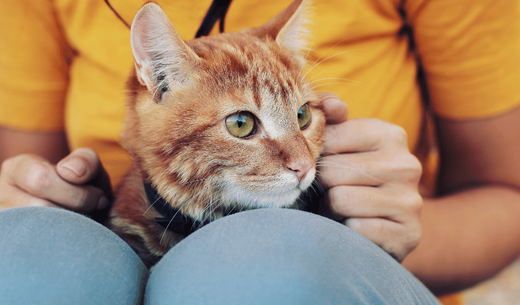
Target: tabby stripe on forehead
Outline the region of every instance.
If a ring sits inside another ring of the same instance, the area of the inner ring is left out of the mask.
[[[275,89],[273,85],[270,80],[266,78],[264,81],[264,87],[268,89],[272,97],[273,96],[275,95]]]
[[[290,91],[293,92],[294,92],[295,88],[294,89],[295,85],[296,84],[294,84],[292,79],[287,79],[286,83],[289,88]]]
[[[239,58],[234,54],[230,52],[227,54],[229,58],[229,68],[231,73],[231,71],[237,74],[238,74],[239,79],[243,77],[247,74],[249,69],[246,63],[241,62]]]
[[[292,87],[290,90],[291,85],[282,83],[282,80],[278,79],[279,80],[275,83],[274,81],[269,81],[267,78],[264,82],[264,87],[268,89],[272,97],[273,97],[280,102],[289,100],[290,92],[292,92]]]
[[[253,74],[252,79],[253,84],[252,88],[253,92],[253,98],[255,103],[258,108],[261,108],[261,100],[259,92],[259,88],[260,84],[258,82],[258,78],[256,74]]]
[[[280,91],[281,99],[285,101],[286,100],[289,98],[289,91],[285,85],[281,84],[280,85]]]

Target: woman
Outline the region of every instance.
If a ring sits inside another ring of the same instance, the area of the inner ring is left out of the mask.
[[[323,213],[360,233],[403,262],[406,267],[436,293],[446,293],[467,287],[494,274],[519,254],[518,238],[520,226],[516,221],[519,210],[520,165],[516,161],[520,93],[518,89],[520,45],[518,0],[495,3],[491,1],[418,1],[361,1],[314,3],[312,30],[314,40],[309,60],[319,62],[308,74],[309,79],[322,79],[316,89],[333,92],[349,105],[349,121],[346,109],[333,97],[326,102],[329,124],[325,139],[326,161],[356,166],[375,175],[376,181],[367,181],[366,176],[329,167],[321,167],[321,181],[327,190],[327,207]],[[106,169],[115,187],[128,167],[129,159],[117,143],[124,110],[124,83],[133,60],[128,45],[129,31],[102,1],[79,1],[2,3],[2,39],[10,48],[2,48],[0,115],[3,166],[0,175],[0,205],[4,208],[31,205],[58,206],[88,214],[105,207],[110,194],[100,163]],[[226,31],[235,31],[245,26],[258,26],[286,7],[290,1],[236,1],[232,2],[226,17]],[[185,40],[193,37],[210,4],[209,0],[186,5],[176,1],[159,1]],[[122,18],[129,22],[144,1],[110,1]],[[409,150],[424,164],[422,199],[417,190],[418,166]],[[419,211],[422,200],[424,204],[419,227]],[[91,147],[98,156],[87,150],[78,147]],[[422,229],[422,242],[415,247]],[[439,157],[442,161],[434,179]],[[72,152],[68,157],[67,139]],[[364,119],[374,116],[382,120]]]

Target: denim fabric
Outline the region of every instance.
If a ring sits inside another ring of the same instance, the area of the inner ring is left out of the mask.
[[[26,207],[0,211],[0,304],[140,304],[144,295],[146,304],[329,304],[438,304],[434,296],[416,279],[387,254],[365,238],[342,225],[322,217],[301,211],[273,209],[247,211],[222,218],[195,232],[171,250],[149,273],[134,252],[115,234],[92,220],[72,212],[51,208]]]
[[[264,209],[244,212],[224,217],[197,231],[172,249],[156,266],[149,279],[145,297],[145,304],[271,304],[416,304],[438,304],[436,298],[414,277],[390,256],[361,235],[338,223],[314,214],[289,209]]]
[[[149,272],[134,252],[117,235],[91,219],[75,213],[55,208],[31,207],[24,207],[5,210],[0,212],[0,304],[42,304],[57,305],[62,304],[73,305],[94,304],[98,305],[107,304],[141,304],[142,294]]]

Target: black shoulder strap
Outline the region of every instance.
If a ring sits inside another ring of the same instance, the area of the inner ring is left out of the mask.
[[[217,20],[220,20],[219,29],[220,33],[224,32],[224,22],[226,14],[229,8],[230,4],[232,0],[213,0],[213,1],[196,34],[195,39],[200,37],[209,35],[215,24]]]

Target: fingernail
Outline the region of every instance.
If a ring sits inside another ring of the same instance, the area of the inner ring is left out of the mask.
[[[324,101],[330,101],[341,102],[341,100],[339,98],[335,97],[328,97],[323,100]]]
[[[70,158],[59,165],[69,170],[79,177],[85,175],[86,171],[86,165],[84,161],[79,158]]]
[[[108,207],[110,202],[109,202],[108,198],[107,198],[104,196],[102,196],[99,201],[97,207],[98,210],[102,210]]]
[[[347,108],[347,104],[345,103],[341,100],[333,97],[334,98],[328,98],[323,102],[329,104],[329,106],[338,107],[341,109],[342,108]],[[340,109],[336,108],[334,109],[338,110]]]

